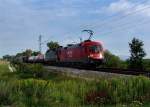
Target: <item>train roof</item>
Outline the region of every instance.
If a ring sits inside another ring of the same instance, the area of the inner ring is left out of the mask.
[[[102,43],[100,42],[88,40],[85,41],[81,43],[80,42],[81,46],[83,46],[96,45],[102,45]]]
[[[66,48],[65,46],[64,49],[77,47],[81,46],[85,46],[96,45],[103,45],[101,44],[103,43],[94,41],[88,40],[85,41],[78,44],[68,44]]]

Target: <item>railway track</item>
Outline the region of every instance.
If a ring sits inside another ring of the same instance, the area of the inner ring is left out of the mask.
[[[41,63],[45,66],[50,66],[59,67],[72,68],[81,70],[94,71],[101,72],[110,73],[119,74],[128,75],[141,76],[139,75],[145,76],[150,78],[150,71],[141,70],[135,69],[137,70],[131,69],[127,69],[113,68],[104,68],[98,67],[96,68],[92,67],[88,66],[90,67],[84,66],[78,66],[70,65],[56,64],[49,64],[43,63],[45,64]]]
[[[113,68],[95,68],[91,67],[77,66],[76,67],[72,66],[69,66],[65,65],[67,66],[62,65],[64,66],[60,65],[54,65],[52,66],[59,67],[65,67],[78,69],[82,70],[93,71],[103,72],[110,73],[121,74],[128,75],[141,76],[139,75],[145,76],[150,78],[150,71],[139,70],[127,69]]]
[[[98,71],[100,71],[112,73],[122,74],[129,75],[134,75],[139,76],[140,75],[150,77],[150,72],[148,71],[134,70],[129,69],[125,69],[111,68],[97,68]]]

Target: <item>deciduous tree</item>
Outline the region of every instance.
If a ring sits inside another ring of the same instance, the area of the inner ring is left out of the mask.
[[[51,50],[54,50],[58,48],[59,46],[58,42],[49,41],[51,42],[47,43],[47,47]]]
[[[129,43],[130,51],[131,55],[129,61],[129,68],[138,69],[143,69],[143,59],[146,55],[146,54],[143,48],[144,44],[143,41],[140,40],[136,38],[132,38],[134,39],[130,42],[132,43]]]

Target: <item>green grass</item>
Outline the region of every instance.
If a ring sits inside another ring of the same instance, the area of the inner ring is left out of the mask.
[[[0,73],[7,72],[9,71],[8,67],[8,63],[3,61],[0,61]]]
[[[16,65],[16,72],[8,72],[8,68],[7,64],[1,64],[0,66],[2,72],[4,72],[0,76],[0,105],[3,106],[7,106],[7,105],[15,107],[71,107],[97,107],[101,106],[108,107],[144,107],[150,107],[150,79],[143,77],[116,78],[108,79],[102,78],[97,81],[90,81],[82,79],[70,77],[64,74],[60,74],[56,73],[48,72],[42,67],[43,66],[38,64],[32,65],[28,65],[24,64]]]

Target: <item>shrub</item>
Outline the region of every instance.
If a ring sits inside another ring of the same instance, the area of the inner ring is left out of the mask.
[[[150,80],[148,78],[144,77],[132,77],[134,78],[122,79],[118,79],[106,80],[102,81],[97,85],[97,89],[92,91],[90,91],[86,94],[85,101],[85,102],[89,103],[93,103],[97,104],[98,103],[103,104],[107,103],[111,104],[124,103],[132,103],[132,101],[147,102],[145,101],[149,102],[150,100]]]
[[[144,69],[150,71],[150,59],[144,59],[143,61]]]
[[[41,78],[45,79],[48,78],[48,74],[47,70],[43,68],[43,65],[39,64],[28,64],[22,63],[18,63],[13,66],[16,68],[16,72],[18,73],[21,78]]]
[[[127,66],[126,62],[121,60],[119,57],[114,55],[108,51],[105,51],[104,54],[104,59],[105,57],[104,61],[105,59],[103,66],[104,67],[117,68],[127,68]]]

